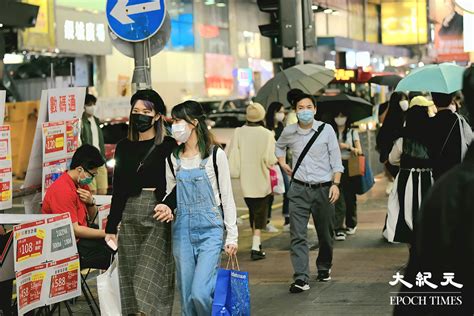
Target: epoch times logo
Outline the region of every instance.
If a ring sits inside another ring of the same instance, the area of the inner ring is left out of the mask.
[[[462,305],[462,298],[460,290],[464,285],[455,281],[455,274],[452,272],[447,272],[443,273],[443,280],[438,285],[430,281],[432,278],[432,273],[428,272],[417,272],[414,285],[404,279],[404,276],[398,272],[393,276],[393,280],[388,283],[392,286],[402,285],[409,289],[413,289],[414,290],[405,293],[391,292],[391,294],[399,294],[390,296],[390,305],[419,305],[424,306],[428,305],[435,306],[455,306]],[[415,291],[416,287],[420,288],[419,292]],[[421,291],[421,288],[429,290],[430,291]]]

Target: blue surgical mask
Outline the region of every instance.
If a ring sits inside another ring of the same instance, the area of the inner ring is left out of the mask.
[[[312,122],[314,119],[315,112],[311,110],[301,110],[297,112],[297,117],[300,122],[304,124],[308,124]]]

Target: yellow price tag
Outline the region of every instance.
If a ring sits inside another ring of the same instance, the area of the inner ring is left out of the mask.
[[[41,238],[39,239],[44,239],[46,234],[45,235],[45,230],[43,229],[38,229],[36,233],[36,237]]]
[[[73,270],[78,270],[79,268],[79,263],[77,260],[76,262],[70,263],[68,266],[68,272],[75,271]]]
[[[58,137],[60,138],[56,138],[55,141],[55,147],[58,148],[64,147],[64,137]]]
[[[42,271],[43,272],[39,272],[32,274],[31,280],[34,281],[44,280],[46,276],[46,272]]]
[[[1,201],[6,201],[10,199],[11,195],[11,190],[7,190],[9,191],[5,191],[1,193]]]

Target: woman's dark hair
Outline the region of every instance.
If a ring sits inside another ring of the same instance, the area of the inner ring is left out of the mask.
[[[132,115],[134,107],[138,100],[142,101],[147,109],[155,111],[156,115],[160,114],[165,115],[166,113],[166,108],[164,102],[159,94],[156,91],[149,89],[137,91],[131,98],[131,107],[129,117]],[[163,141],[166,134],[164,123],[162,118],[156,121],[154,127],[156,132],[155,143],[156,145],[160,145]],[[132,141],[139,141],[139,133],[130,122],[128,130],[128,139]]]
[[[311,100],[314,106],[316,106],[316,101],[315,97],[309,94],[304,93],[302,90],[298,89],[292,89],[287,93],[287,97],[288,101],[295,110],[298,102],[302,100],[307,98]]]
[[[347,139],[347,134],[350,128],[352,123],[348,114],[344,111],[339,111],[337,115],[332,117],[332,119],[330,123],[333,128],[335,131],[337,136],[339,137],[339,132],[337,124],[335,122],[335,118],[338,117],[339,114],[341,114],[347,118],[345,125],[345,127],[342,134],[342,139],[344,143]]]
[[[189,100],[175,106],[172,110],[171,115],[174,120],[183,120],[190,124],[195,124],[194,120],[197,120],[197,124],[195,125],[198,141],[198,146],[202,160],[206,158],[210,155],[211,148],[215,143],[214,138],[212,134],[209,130],[207,125],[205,121],[206,117],[203,109],[200,103],[192,100]],[[174,153],[175,157],[178,157],[180,152],[184,151],[184,144],[180,144]]]
[[[272,102],[268,107],[266,114],[265,120],[266,124],[266,128],[270,130],[274,130],[275,128],[275,114],[280,111],[283,106],[283,104],[279,102]]]
[[[381,128],[380,129],[376,139],[376,145],[377,149],[380,153],[380,161],[383,162],[387,159],[395,141],[401,136],[401,133],[405,119],[405,112],[401,108],[399,104],[400,100],[409,100],[406,94],[402,92],[393,92],[390,98],[387,113],[385,119]]]
[[[429,129],[429,125],[430,119],[428,113],[428,108],[423,106],[414,106],[407,110],[405,125],[402,131],[401,136],[416,140],[422,144],[428,145]]]
[[[72,158],[70,166],[70,171],[78,167],[82,167],[86,169],[86,170],[90,170],[101,167],[105,164],[105,160],[99,150],[94,146],[88,144],[84,144],[78,148],[74,154]]]

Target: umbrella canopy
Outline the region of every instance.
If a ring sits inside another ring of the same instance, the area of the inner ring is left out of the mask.
[[[303,65],[297,65],[284,70],[275,75],[275,77],[271,79],[260,89],[255,98],[255,101],[260,103],[266,107],[272,102],[277,101],[282,103],[288,106],[287,98],[287,94],[289,90],[296,88],[300,89],[304,92],[312,95],[324,87],[334,79],[334,71],[318,65],[310,64],[305,64]]]
[[[343,93],[332,96],[322,96],[317,99],[317,118],[322,120],[328,122],[336,115],[341,112],[346,114],[351,122],[355,122],[371,116],[372,116],[372,104],[363,98],[351,96]]]
[[[438,65],[429,65],[415,69],[406,77],[399,82],[395,91],[422,91],[444,93],[449,94],[462,89],[462,84],[464,68],[450,63],[443,63]]]
[[[382,75],[378,76],[374,76],[367,82],[380,85],[384,86],[395,87],[396,87],[398,83],[402,80],[402,77],[397,75]]]

